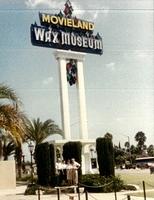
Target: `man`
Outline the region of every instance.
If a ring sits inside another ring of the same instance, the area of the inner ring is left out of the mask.
[[[62,164],[62,163],[60,158],[59,157],[56,163],[56,168],[57,180],[57,184],[60,185],[61,185],[63,177]]]
[[[77,162],[76,162],[74,158],[71,159],[72,169],[72,177],[73,185],[77,185],[78,183],[78,169],[80,168],[80,164]]]

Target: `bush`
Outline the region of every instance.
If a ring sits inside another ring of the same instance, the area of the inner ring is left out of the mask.
[[[63,157],[65,161],[66,161],[73,158],[79,163],[81,164],[81,156],[82,146],[81,142],[68,142],[64,144],[63,149]],[[80,178],[82,173],[81,168],[80,166],[78,173],[79,173],[79,180]]]
[[[50,184],[51,186],[55,186],[56,182],[55,180],[56,178],[55,179],[56,174],[55,165],[55,149],[53,144],[51,144],[49,145],[50,157]]]
[[[138,189],[133,185],[125,185],[124,184],[123,189],[126,190],[136,191]]]
[[[96,146],[98,162],[100,175],[103,176],[107,177],[114,176],[115,172],[114,171],[114,153],[112,140],[109,138],[103,137],[105,138],[97,138],[96,141]]]
[[[98,193],[104,192],[104,193],[118,191],[116,192],[123,190],[136,190],[136,188],[134,186],[130,185],[124,185],[123,181],[121,180],[119,176],[117,176],[106,178],[97,174],[90,174],[86,175],[83,175],[79,184],[80,187],[85,187],[85,190],[89,192]],[[41,187],[37,185],[33,184],[29,184],[25,192],[25,195],[35,195],[37,190],[38,190],[38,186],[43,192],[43,194],[56,194],[56,189],[52,187]],[[66,193],[72,192],[72,188],[68,189],[67,189],[60,191]]]
[[[81,142],[68,142],[64,144],[63,149],[63,156],[64,160],[66,160],[70,159],[75,158],[76,161],[80,163],[81,163],[81,154],[82,146]]]
[[[34,184],[29,184],[26,189],[24,194],[27,195],[35,195],[36,194],[36,190],[38,190],[38,185]]]
[[[81,181],[81,186],[85,186],[85,189],[89,192],[112,192],[116,190],[116,191],[120,191],[120,190],[124,189],[124,184],[122,180],[121,181],[120,177],[113,177],[115,176],[106,178],[103,176],[101,176],[97,174],[90,174],[88,175],[83,175]]]
[[[48,143],[46,142],[47,143],[42,143],[36,146],[35,154],[35,158],[37,167],[38,183],[40,185],[44,186],[48,186],[51,182],[51,159],[50,155],[51,155],[50,151],[50,147]]]

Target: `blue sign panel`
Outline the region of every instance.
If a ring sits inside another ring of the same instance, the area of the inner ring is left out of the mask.
[[[67,3],[64,11],[65,15],[66,16],[64,16],[61,11],[58,15],[54,15],[45,13],[39,13],[40,25],[35,24],[31,24],[31,29],[30,27],[31,35],[31,41],[33,45],[38,46],[52,48],[60,49],[69,50],[88,53],[97,54],[101,55],[103,52],[103,44],[101,36],[100,36],[98,32],[95,36],[93,33],[94,27],[94,23],[92,22],[87,21],[78,19],[75,17],[71,17],[72,11],[73,11],[71,6],[68,7],[68,1]]]

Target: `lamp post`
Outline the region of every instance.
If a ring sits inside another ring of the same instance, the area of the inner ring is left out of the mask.
[[[30,142],[28,146],[30,152],[31,160],[31,181],[33,184],[33,159],[32,161],[33,157],[34,146],[31,141]]]

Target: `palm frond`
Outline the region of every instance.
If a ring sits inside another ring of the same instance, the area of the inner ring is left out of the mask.
[[[15,153],[16,146],[14,142],[13,141],[5,140],[4,144],[3,145],[3,152],[4,160],[7,160],[8,156],[9,156]]]
[[[25,124],[26,118],[24,114],[16,109],[14,106],[8,104],[6,105],[0,105],[0,127],[3,128],[8,131],[10,135],[15,142],[19,144],[21,143],[24,137],[25,131],[26,129]]]
[[[21,102],[13,89],[6,85],[2,84],[0,84],[0,99],[7,99],[12,101],[15,106],[22,104],[21,103]]]
[[[59,126],[55,124],[53,120],[49,119],[43,122],[38,118],[37,119],[33,119],[33,120],[28,122],[27,125],[27,130],[26,135],[27,139],[31,140],[35,142],[35,144],[39,144],[43,142],[47,137],[54,134],[58,134],[62,135],[62,130],[58,127]]]

